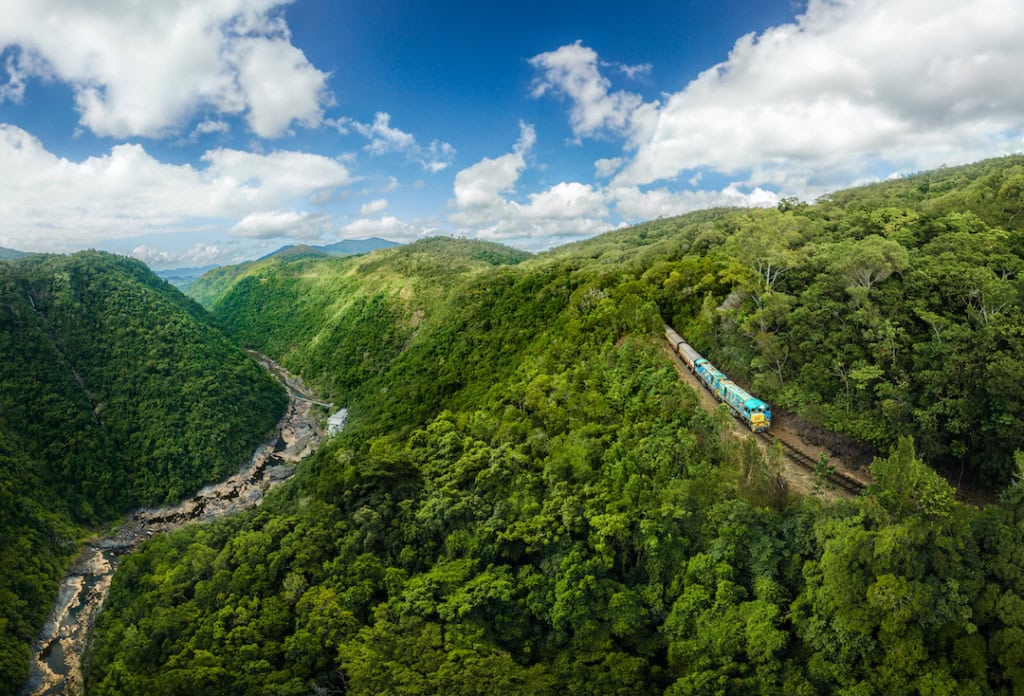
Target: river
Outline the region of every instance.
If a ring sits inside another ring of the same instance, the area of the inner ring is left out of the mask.
[[[34,646],[30,677],[20,696],[54,696],[82,693],[82,659],[90,631],[109,591],[111,578],[121,559],[153,535],[173,530],[189,522],[206,522],[259,505],[270,488],[291,476],[297,463],[314,452],[323,438],[318,417],[312,413],[314,405],[331,407],[312,396],[301,379],[292,375],[265,356],[249,352],[287,388],[289,396],[288,409],[278,424],[275,435],[257,447],[248,463],[225,481],[205,487],[193,497],[172,507],[139,510],[111,533],[85,543],[61,583],[57,599]]]

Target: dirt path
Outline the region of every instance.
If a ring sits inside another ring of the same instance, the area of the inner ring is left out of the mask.
[[[825,499],[852,498],[852,494],[841,489],[822,487],[816,475],[786,455],[783,461],[784,469],[783,474],[791,491],[801,495],[816,495]],[[668,345],[663,345],[663,350],[671,357],[677,373],[697,393],[701,406],[708,410],[716,410],[720,404],[695,375],[688,370],[683,362]],[[799,433],[792,429],[785,420],[776,418],[772,424],[771,433],[776,437],[816,461],[826,449],[805,443]],[[850,470],[839,457],[834,456],[829,451],[829,464],[838,471],[842,471],[866,485],[871,483],[862,473]],[[751,432],[738,421],[732,420],[732,427],[737,437],[751,436]],[[759,444],[764,448],[766,443],[758,437]]]
[[[322,439],[318,416],[312,413],[313,403],[320,403],[311,397],[304,383],[264,356],[252,355],[288,389],[289,403],[275,435],[258,447],[247,464],[226,480],[203,488],[192,498],[172,507],[139,510],[109,535],[86,542],[61,584],[59,594],[49,617],[34,646],[30,677],[20,693],[24,696],[50,696],[82,693],[82,658],[90,631],[108,593],[112,576],[122,558],[151,536],[176,529],[189,522],[206,522],[259,505],[270,488],[291,476],[297,463],[314,452]]]

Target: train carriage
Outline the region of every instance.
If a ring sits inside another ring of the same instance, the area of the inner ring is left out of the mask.
[[[696,370],[696,362],[703,359],[701,355],[687,343],[684,342],[678,346],[677,353],[687,366],[692,373]]]
[[[681,336],[670,327],[666,325],[665,328],[665,336],[666,338],[672,346],[674,352],[677,351],[680,344],[685,342]]]
[[[727,404],[739,418],[743,420],[754,433],[768,430],[771,424],[771,409],[768,404],[754,397],[733,382],[687,343],[677,332],[665,325],[665,336],[672,346],[673,350],[717,399]]]
[[[702,356],[695,350],[677,333],[670,327],[666,326],[665,335],[667,339],[673,348],[673,352],[677,354],[683,361],[691,372],[696,371],[696,361],[702,359]]]

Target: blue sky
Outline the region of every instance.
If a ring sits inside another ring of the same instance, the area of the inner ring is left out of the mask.
[[[785,195],[810,200],[835,188],[1021,150],[1024,145],[1024,6],[1017,0],[876,0],[479,3],[396,0],[187,0],[144,4],[125,0],[5,0],[0,36],[0,247],[61,252],[92,247],[132,254],[158,268],[238,262],[292,242],[321,243],[376,235],[404,242],[435,233],[478,237],[536,251],[626,224],[715,205],[772,205]]]

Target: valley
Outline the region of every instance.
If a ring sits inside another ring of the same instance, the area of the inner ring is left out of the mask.
[[[711,2],[332,2],[328,0],[6,1],[0,27],[0,696],[1024,696],[1024,81],[1024,1],[790,0]]]
[[[87,541],[61,583],[59,594],[40,635],[34,644],[31,674],[21,693],[27,696],[70,696],[81,693],[83,686],[82,667],[92,626],[109,592],[111,577],[124,557],[155,535],[170,532],[186,524],[209,522],[259,505],[270,489],[290,477],[299,463],[317,450],[323,436],[320,426],[323,414],[316,410],[304,383],[264,356],[254,356],[289,392],[289,402],[273,436],[256,448],[249,462],[239,471],[221,482],[204,487],[195,496],[172,507],[139,510],[109,533]]]
[[[6,397],[6,437],[39,437],[7,457],[19,491],[41,496],[21,455],[46,463],[78,520],[115,488],[99,483],[120,475],[151,500],[136,520],[80,558],[66,587],[36,592],[73,606],[75,591],[94,599],[52,616],[50,637],[36,648],[51,665],[76,659],[57,634],[93,619],[86,669],[73,679],[91,696],[194,693],[310,694],[508,693],[896,693],[1012,693],[1024,684],[1015,649],[1024,626],[1019,604],[1024,440],[1020,384],[1024,227],[1003,193],[1024,164],[1015,156],[839,192],[812,204],[792,201],[764,210],[712,209],[644,223],[534,255],[471,239],[433,238],[351,257],[288,253],[213,271],[189,287],[195,304],[132,263],[102,255],[16,260],[9,273],[5,339],[12,348],[4,379],[23,396],[45,385],[46,400]],[[289,481],[242,511],[268,481],[286,473],[268,458],[204,495],[185,494],[195,477],[213,475],[198,456],[180,473],[164,420],[208,444],[267,439],[256,418],[230,438],[215,426],[273,402],[326,416],[343,402],[345,429],[304,454],[306,426],[285,427],[283,455],[304,457]],[[663,330],[667,322],[713,365],[773,408],[772,442],[743,429],[673,357]],[[68,442],[87,432],[79,459],[61,459],[30,420],[44,421]],[[127,474],[109,474],[88,451],[117,452],[114,442],[137,447],[117,462]],[[38,514],[5,519],[44,552],[54,535],[31,536]],[[981,506],[958,501],[960,481],[988,492]],[[830,464],[858,480],[845,490],[826,484]],[[58,571],[69,564],[74,527],[49,565]],[[267,389],[267,372],[303,378]],[[208,390],[233,385],[230,375],[245,376],[223,401]],[[267,357],[257,379],[243,350]],[[201,369],[194,360],[205,344],[218,347]],[[132,509],[107,504],[107,521]],[[77,415],[78,430],[61,424],[64,412]],[[108,366],[107,355],[143,357]],[[22,564],[7,586],[31,574]],[[104,545],[136,549],[120,557]],[[88,619],[104,591],[104,610]],[[7,644],[27,644],[24,629]]]

